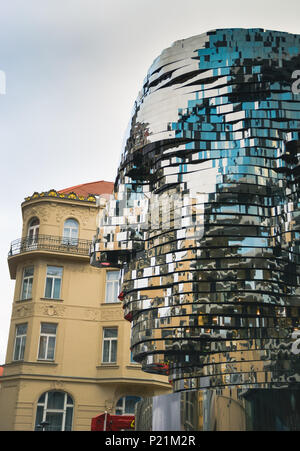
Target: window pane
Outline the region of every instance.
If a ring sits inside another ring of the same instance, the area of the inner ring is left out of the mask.
[[[73,407],[67,407],[66,412],[65,429],[65,431],[71,431],[72,427],[72,421],[73,411]]]
[[[19,355],[20,360],[23,360],[24,358],[25,346],[26,340],[26,336],[24,336],[21,338],[21,342],[20,357]]]
[[[118,302],[119,289],[119,285],[116,281],[113,285],[113,300],[114,302]]]
[[[129,414],[133,414],[135,410],[134,408],[136,403],[141,399],[140,397],[132,396],[127,396],[125,402],[125,413]]]
[[[110,342],[108,341],[104,341],[103,346],[103,362],[109,362],[109,346]]]
[[[15,360],[19,360],[20,348],[21,343],[21,339],[20,337],[16,337],[15,344],[15,348],[14,355],[13,359]]]
[[[77,229],[73,229],[75,228],[71,229],[71,237],[73,238],[77,238],[78,234],[78,233]]]
[[[112,302],[113,296],[113,287],[112,283],[108,282],[107,281],[106,288],[106,302]]]
[[[34,268],[32,267],[27,267],[29,268],[25,268],[24,271],[24,277],[26,277],[33,276],[34,270]]]
[[[27,298],[27,294],[28,284],[29,280],[28,279],[24,279],[23,284],[23,288],[22,292],[21,299],[25,299]]]
[[[63,417],[63,413],[49,412],[48,413],[47,411],[46,420],[49,424],[46,428],[47,431],[62,431],[62,425]]]
[[[35,430],[42,430],[42,428],[40,427],[38,427],[42,421],[43,417],[43,406],[38,406],[37,408],[36,417]]]
[[[117,338],[117,329],[115,328],[105,328],[104,331],[104,338]]]
[[[38,404],[41,404],[45,402],[45,393],[43,393],[40,397],[38,401]]]
[[[123,407],[123,398],[120,398],[116,404],[117,407]]]
[[[111,280],[118,281],[119,279],[119,271],[107,271],[106,275],[107,279],[108,280],[113,281]]]
[[[57,324],[49,323],[42,323],[41,326],[41,333],[45,333],[56,334]]]
[[[60,298],[60,293],[61,279],[54,279],[54,287],[53,298],[58,299]]]
[[[38,358],[40,359],[44,359],[46,355],[46,354],[47,336],[41,336],[40,338],[39,349]]]
[[[34,226],[39,225],[39,219],[37,218],[35,218],[31,220],[29,225],[30,227]]]
[[[32,290],[33,278],[29,278],[28,281],[27,292],[26,297],[27,299],[31,298],[32,294]]]
[[[64,407],[64,403],[65,393],[56,391],[51,391],[49,392],[48,393],[48,398],[47,409],[63,409]]]
[[[117,360],[117,340],[112,340],[111,343],[111,362],[116,362]]]
[[[79,228],[78,227],[78,222],[74,219],[69,219],[65,221],[65,227]]]
[[[54,359],[55,342],[56,338],[51,336],[48,339],[48,344],[47,359]]]
[[[52,289],[52,285],[53,279],[47,277],[46,282],[45,297],[51,298],[49,297],[51,297]]]
[[[60,276],[62,275],[62,272],[63,268],[59,267],[52,266],[48,266],[47,269],[47,275]]]
[[[20,324],[22,325],[18,325],[17,328],[17,335],[22,335],[26,334],[27,330],[27,324]]]

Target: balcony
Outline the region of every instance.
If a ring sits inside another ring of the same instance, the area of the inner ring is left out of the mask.
[[[89,260],[89,253],[92,240],[72,239],[61,236],[45,235],[39,234],[38,236],[21,238],[16,240],[11,243],[10,250],[8,254],[8,260],[11,278],[15,278],[16,266],[16,262],[21,256],[26,258],[26,255],[30,253],[54,253],[57,255],[61,254],[66,256],[68,255],[72,257],[80,257]]]

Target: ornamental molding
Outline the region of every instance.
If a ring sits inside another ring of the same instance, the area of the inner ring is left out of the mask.
[[[87,202],[96,203],[96,196],[93,194],[88,194],[88,196],[77,195],[75,192],[64,193],[60,193],[54,189],[44,192],[39,193],[35,191],[32,195],[25,198],[25,202],[31,201],[33,200],[46,198],[63,199],[74,201],[82,201]]]
[[[53,317],[63,317],[65,313],[66,308],[64,306],[58,305],[49,304],[41,305],[41,304],[36,306],[36,314],[38,314]]]
[[[32,316],[33,312],[33,305],[23,305],[19,306],[15,306],[13,309],[12,316],[14,318],[21,318],[25,317]]]

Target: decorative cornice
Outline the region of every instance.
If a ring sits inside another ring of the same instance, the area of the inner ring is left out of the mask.
[[[34,200],[41,198],[56,198],[61,199],[83,201],[87,202],[96,203],[96,197],[94,194],[90,194],[86,197],[78,195],[74,192],[65,193],[61,193],[55,190],[56,189],[52,189],[50,190],[45,192],[37,193],[39,192],[34,192],[31,196],[25,197],[25,202],[31,201]]]

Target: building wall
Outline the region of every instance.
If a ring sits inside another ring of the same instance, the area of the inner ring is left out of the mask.
[[[97,269],[90,265],[89,256],[66,252],[58,238],[55,249],[35,247],[29,248],[26,243],[18,253],[9,257],[9,265],[11,276],[16,280],[5,366],[0,388],[0,430],[34,430],[37,406],[40,395],[50,390],[62,391],[68,393],[74,401],[73,421],[73,430],[90,430],[91,418],[106,410],[115,414],[115,405],[119,398],[125,395],[151,396],[155,393],[164,393],[170,390],[166,378],[146,374],[142,372],[139,365],[130,361],[130,323],[124,320],[121,302],[105,303],[106,269]],[[82,200],[38,197],[24,202],[22,206],[23,222],[22,237],[26,237],[29,223],[33,217],[38,217],[40,221],[38,241],[48,237],[62,237],[64,222],[67,218],[75,218],[79,223],[79,239],[92,239],[95,232],[95,226],[98,209],[95,205]],[[53,323],[57,325],[55,353],[54,360],[38,360],[41,323]],[[118,329],[117,359],[115,363],[102,363],[103,327],[113,327]],[[47,265],[62,267],[63,271],[60,298],[56,299],[45,298],[45,286]],[[16,325],[27,323],[26,346],[23,360],[13,361]],[[24,267],[34,266],[32,293],[30,299],[20,300],[21,295]]]

